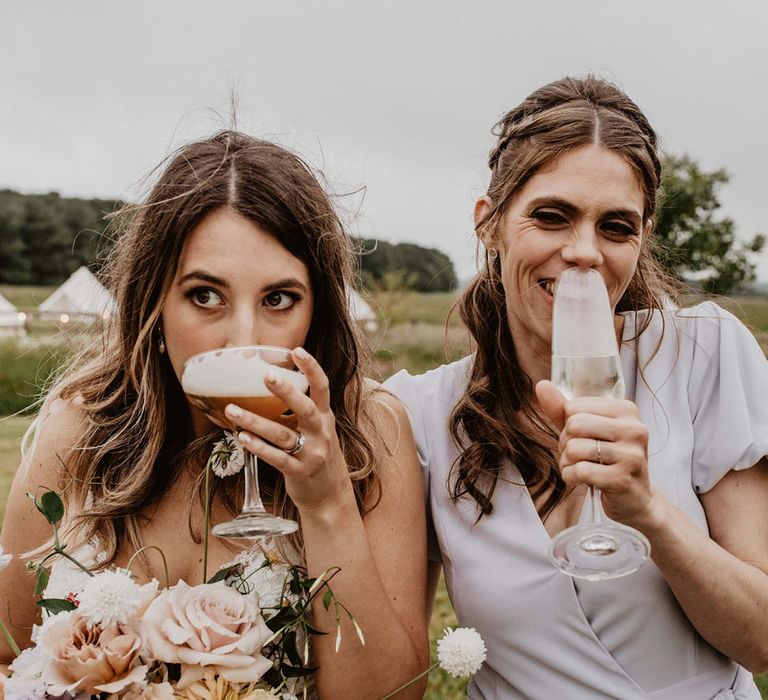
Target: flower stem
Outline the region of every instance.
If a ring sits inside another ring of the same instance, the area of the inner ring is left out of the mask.
[[[207,582],[208,578],[207,573],[208,555],[209,535],[210,513],[210,475],[212,458],[209,458],[205,467],[205,484],[204,515],[203,566],[203,583]]]
[[[68,560],[74,564],[84,572],[93,578],[94,574],[90,570],[74,558],[65,552],[62,547],[54,547],[54,551],[61,556]]]
[[[166,588],[170,588],[169,570],[166,558],[162,550],[158,547],[154,545],[147,545],[142,547],[133,554],[129,560],[126,567],[129,571],[133,562],[138,555],[147,550],[152,549],[157,550],[160,554],[163,562]]]
[[[21,654],[21,650],[15,641],[7,628],[4,623],[0,619],[0,630],[5,638],[9,646],[13,652],[16,657],[17,657]]]
[[[402,690],[408,687],[418,680],[427,675],[434,669],[438,666],[438,662],[436,662],[421,673],[400,686],[395,690],[388,694],[382,697],[381,700],[386,700],[393,697]]]

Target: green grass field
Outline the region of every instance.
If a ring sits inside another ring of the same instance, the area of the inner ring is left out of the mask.
[[[468,340],[465,333],[455,319],[446,327],[445,318],[455,299],[455,294],[439,294],[419,295],[407,292],[388,292],[376,296],[374,306],[382,319],[382,326],[372,337],[379,371],[382,378],[402,368],[407,368],[413,372],[420,372],[463,354],[468,347]],[[3,513],[7,491],[18,464],[20,439],[32,419],[24,416],[0,418],[0,519]],[[746,298],[718,301],[748,323],[762,340],[768,336],[768,299]],[[453,679],[440,670],[432,671],[425,696],[425,700],[457,700],[466,697],[466,681]],[[430,642],[434,661],[436,640],[441,636],[444,628],[456,625],[456,619],[442,581],[436,599],[430,626]],[[1,292],[21,309],[31,309],[50,292],[50,288],[24,288],[0,287]],[[757,678],[763,698],[768,700],[768,673]],[[0,358],[6,364],[17,355],[10,354]]]

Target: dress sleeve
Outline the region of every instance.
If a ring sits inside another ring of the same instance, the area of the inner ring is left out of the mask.
[[[405,370],[401,370],[384,382],[383,386],[397,397],[404,404],[411,426],[418,453],[418,457],[421,468],[428,527],[428,555],[430,560],[440,562],[439,548],[432,519],[430,493],[430,452],[424,422],[423,412],[419,398],[418,384],[422,377],[414,377]]]
[[[693,465],[692,476],[694,489],[699,493],[708,492],[728,471],[745,469],[753,466],[768,453],[768,361],[751,332],[731,314],[712,303],[706,303],[696,309],[695,317],[691,318],[690,337],[693,343],[692,364],[688,390],[694,433]]]

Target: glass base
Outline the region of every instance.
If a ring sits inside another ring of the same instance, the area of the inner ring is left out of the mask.
[[[618,578],[635,571],[650,557],[650,544],[643,534],[631,528],[613,522],[604,522],[599,525],[577,525],[561,532],[553,540],[550,552],[550,559],[555,567],[573,577],[594,581]]]
[[[230,538],[248,538],[271,537],[290,534],[298,530],[298,523],[292,520],[285,519],[265,512],[263,513],[251,513],[241,514],[232,520],[215,525],[212,529],[212,533],[217,537]]]

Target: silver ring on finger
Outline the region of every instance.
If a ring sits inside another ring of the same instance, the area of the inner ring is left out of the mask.
[[[305,437],[300,431],[296,431],[296,441],[294,445],[290,448],[285,450],[286,454],[291,455],[295,455],[299,453],[303,448],[305,444]]]
[[[595,439],[596,459],[597,462],[601,465],[603,465],[603,462],[601,450],[601,442],[599,439]]]

